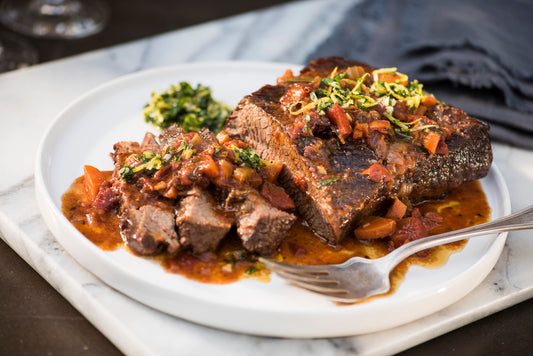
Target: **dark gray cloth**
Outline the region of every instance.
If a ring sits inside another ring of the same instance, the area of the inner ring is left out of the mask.
[[[318,45],[308,58],[336,55],[366,62],[376,67],[394,67],[425,84],[425,89],[449,104],[460,107],[471,115],[490,122],[492,138],[533,150],[533,2],[522,0],[367,0],[355,5],[345,14],[344,19],[333,31],[331,36]]]

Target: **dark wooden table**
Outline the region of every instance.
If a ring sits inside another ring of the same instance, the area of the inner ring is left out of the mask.
[[[113,345],[8,246],[0,239],[0,355],[120,355],[120,351]],[[41,62],[48,61],[192,25],[285,2],[281,0],[227,1],[205,0],[193,1],[163,0],[152,1],[144,0],[108,0],[112,13],[112,20],[103,32],[90,38],[75,41],[41,40],[30,39],[31,43],[38,48]],[[524,302],[415,347],[406,351],[401,355],[533,355],[533,299]]]

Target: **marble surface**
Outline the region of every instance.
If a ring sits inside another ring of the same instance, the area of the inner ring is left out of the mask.
[[[4,240],[122,351],[127,354],[140,355],[202,354],[245,355],[249,354],[326,355],[360,354],[365,355],[391,354],[403,350],[529,298],[533,297],[533,260],[528,256],[533,247],[530,231],[511,233],[498,263],[483,283],[461,301],[437,313],[403,326],[371,334],[329,339],[287,339],[259,337],[232,333],[198,325],[161,313],[136,302],[107,286],[71,258],[56,241],[42,220],[34,196],[33,165],[38,143],[46,127],[65,106],[80,95],[100,84],[125,74],[149,68],[195,61],[250,60],[301,63],[317,41],[325,37],[347,7],[355,1],[304,1],[221,20],[70,58],[0,75],[0,151],[5,153],[0,178],[0,232]],[[495,161],[508,183],[514,212],[532,203],[533,194],[533,165],[523,163],[533,161],[533,152],[495,143],[494,147]],[[330,26],[312,26],[316,19],[329,22]],[[294,18],[306,19],[294,22]]]

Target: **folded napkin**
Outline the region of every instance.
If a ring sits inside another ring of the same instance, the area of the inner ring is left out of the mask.
[[[336,55],[367,62],[377,67],[394,67],[425,84],[425,88],[447,103],[460,107],[470,114],[490,123],[492,138],[533,150],[533,42],[530,37],[533,32],[533,2],[522,0],[397,0],[368,0],[356,4],[346,13],[343,20],[323,42],[319,43],[308,59],[324,56]]]

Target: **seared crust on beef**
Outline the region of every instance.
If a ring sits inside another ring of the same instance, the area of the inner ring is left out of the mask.
[[[281,184],[294,200],[300,213],[315,231],[333,244],[337,244],[368,216],[380,211],[391,197],[400,196],[416,202],[432,198],[439,198],[460,184],[483,177],[488,173],[492,159],[491,145],[486,124],[469,116],[460,109],[441,104],[436,105],[425,115],[451,131],[451,135],[446,139],[450,154],[430,154],[422,147],[399,140],[387,141],[387,145],[376,150],[368,147],[364,140],[347,137],[344,144],[338,144],[325,137],[292,138],[288,133],[292,120],[279,101],[293,84],[289,82],[283,82],[277,85],[267,85],[243,99],[228,119],[225,130],[228,134],[251,144],[263,159],[283,161],[285,167],[279,179]],[[302,77],[327,76],[335,68],[345,68],[357,65],[370,72],[373,68],[362,63],[335,57],[314,60],[300,72]],[[392,161],[398,159],[409,162],[402,171],[396,172],[391,182],[374,182],[361,172],[384,156]]]

